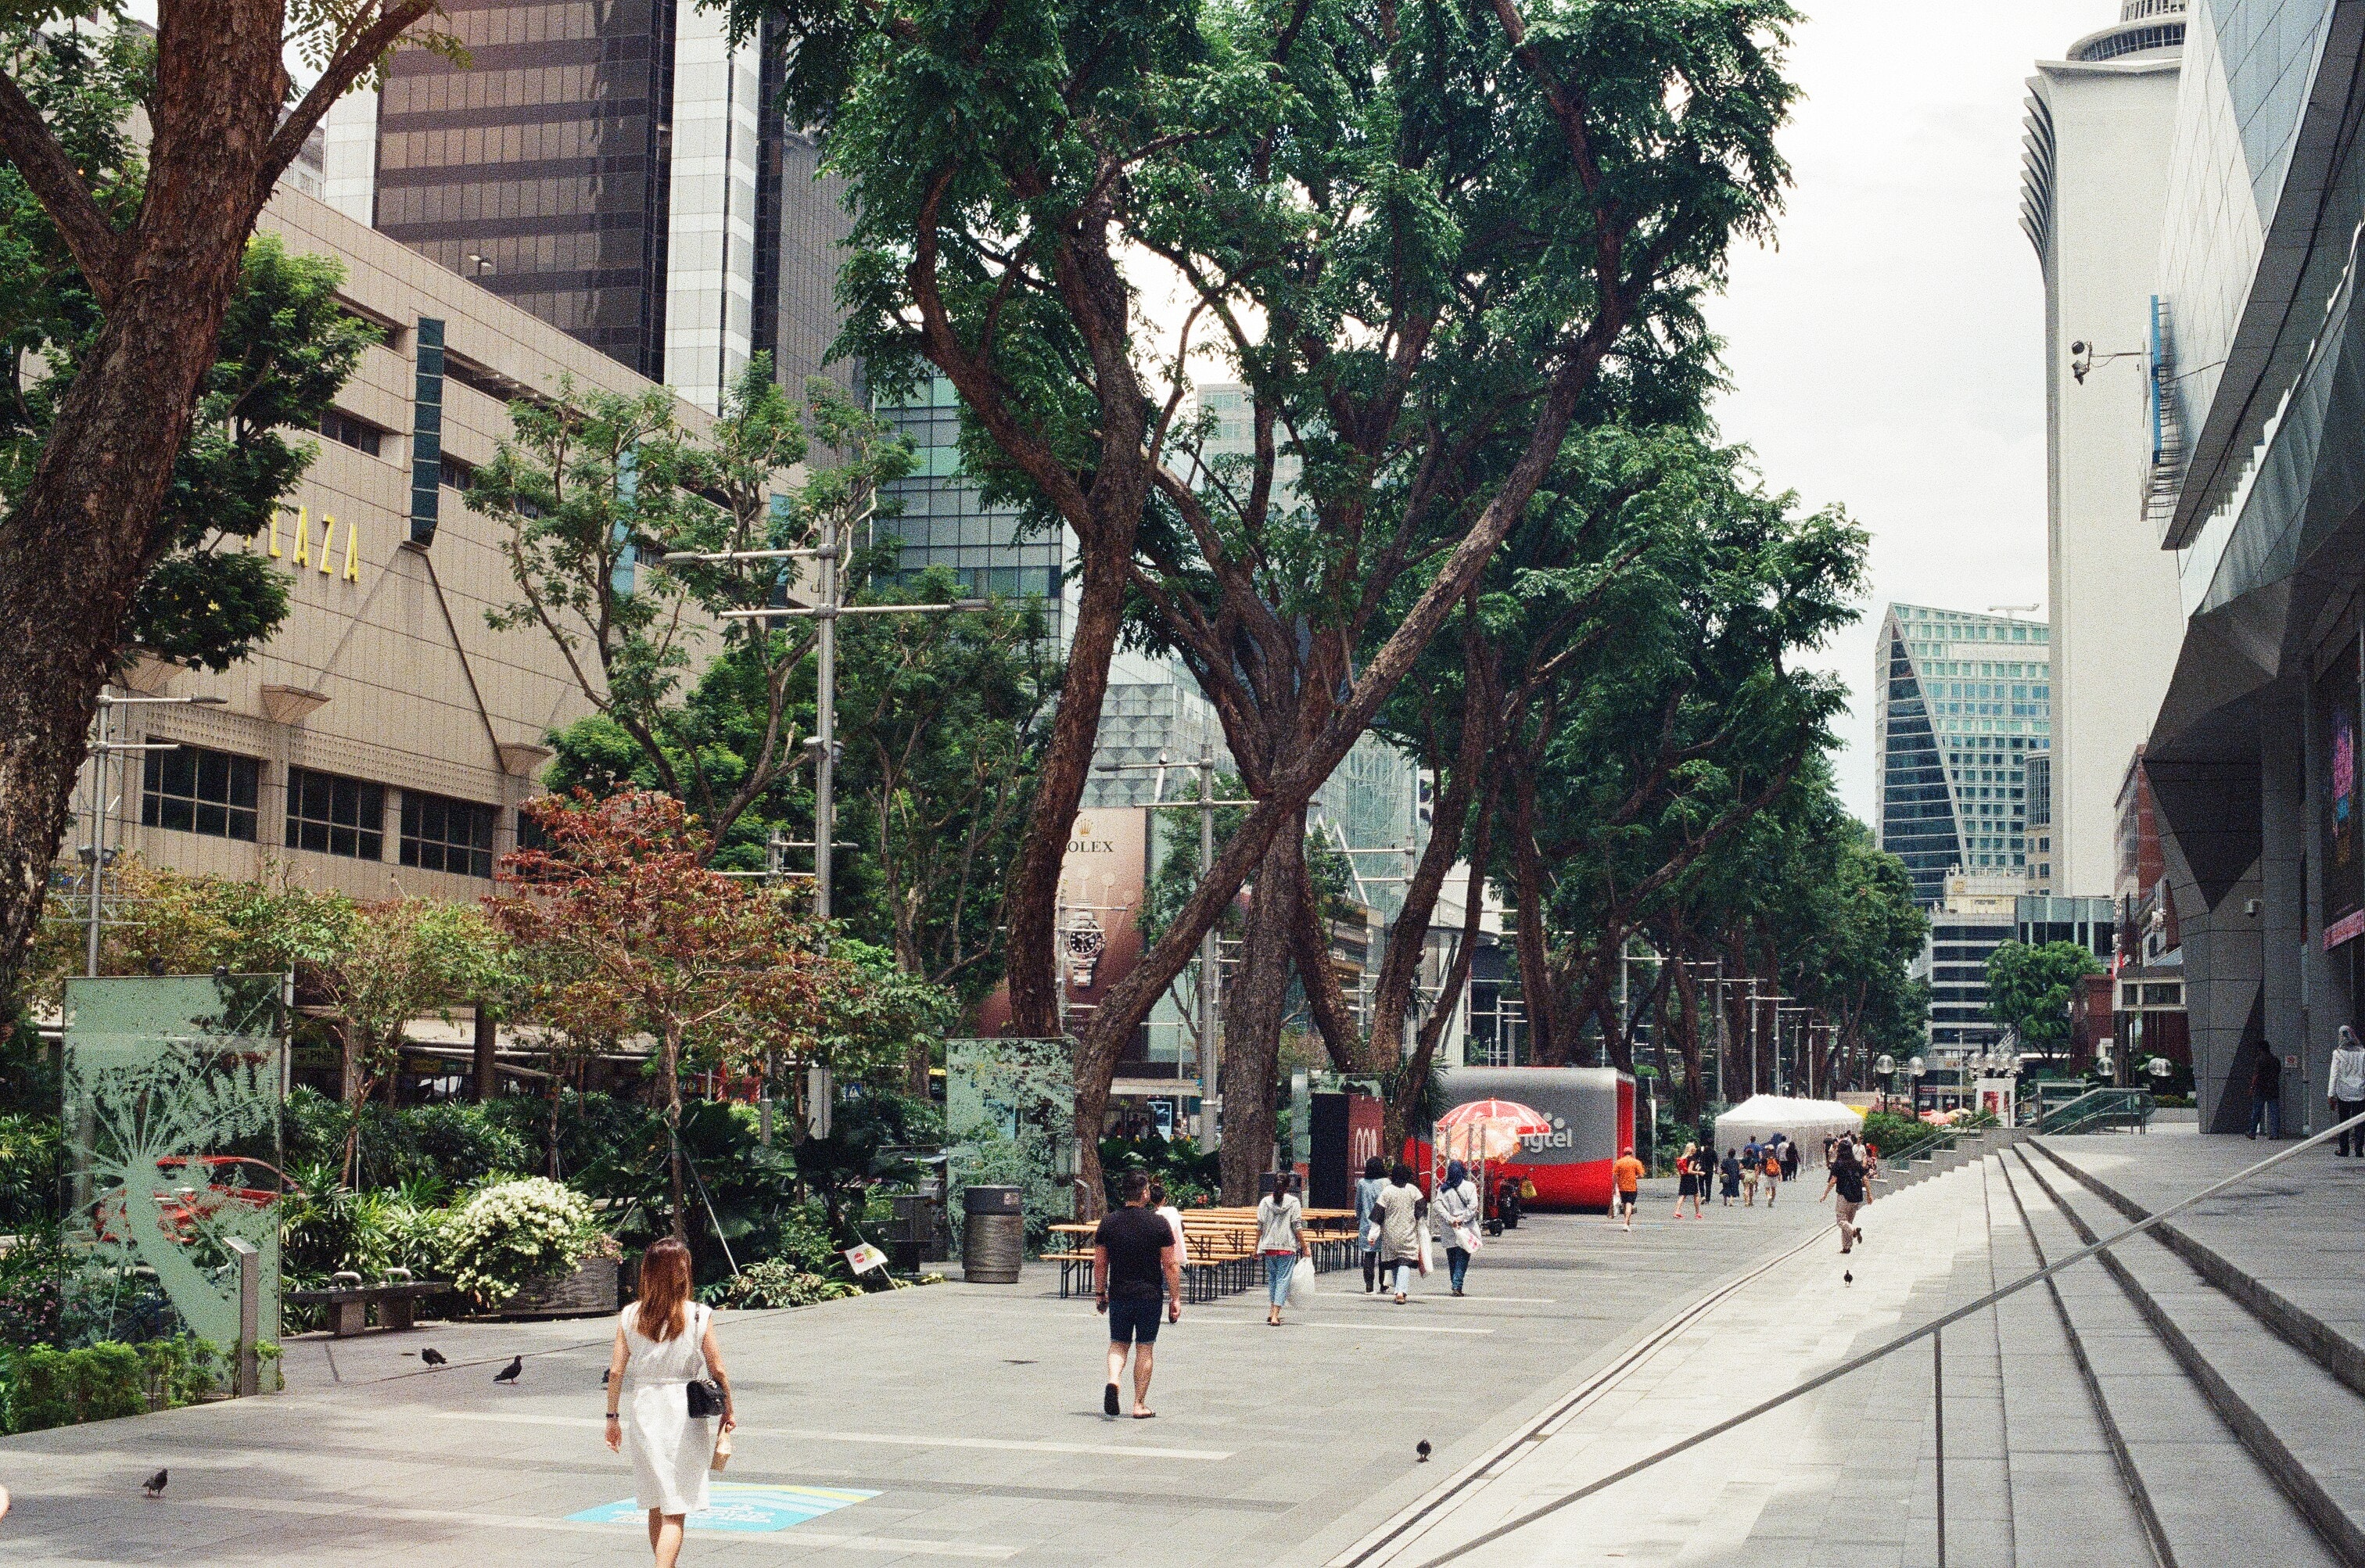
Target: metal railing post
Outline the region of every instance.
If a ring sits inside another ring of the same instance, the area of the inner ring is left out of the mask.
[[[252,1396],[260,1393],[260,1364],[259,1350],[261,1261],[259,1249],[253,1243],[232,1237],[225,1243],[236,1260],[238,1292],[238,1327],[234,1356],[232,1394],[240,1397]]]
[[[1937,1568],[1945,1568],[1946,1557],[1945,1458],[1944,1425],[1943,1332],[1933,1331],[1932,1335],[1933,1394],[1935,1509]]]

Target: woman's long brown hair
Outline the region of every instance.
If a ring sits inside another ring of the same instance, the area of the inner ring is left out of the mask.
[[[635,1328],[644,1338],[659,1342],[669,1340],[684,1330],[687,1316],[686,1306],[691,1284],[690,1255],[685,1244],[668,1237],[651,1245],[643,1255],[639,1273]]]

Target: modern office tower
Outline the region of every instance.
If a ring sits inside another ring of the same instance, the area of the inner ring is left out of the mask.
[[[2029,81],[2022,219],[2044,273],[2046,308],[2049,607],[2054,700],[2049,784],[2049,887],[2066,895],[2107,895],[2113,880],[2116,789],[2171,677],[2182,620],[2174,561],[2158,550],[2158,524],[2127,483],[2180,441],[2175,419],[2162,416],[2163,344],[2174,338],[2173,311],[2159,299],[2158,265],[2185,31],[2184,0],[2124,0],[2119,23],[2076,40],[2061,61],[2040,62]]]
[[[792,389],[815,372],[834,331],[835,240],[845,231],[834,189],[813,179],[816,151],[777,111],[777,52],[765,36],[732,48],[720,11],[658,0],[595,7],[566,0],[454,0],[447,16],[473,59],[466,70],[423,50],[394,54],[382,94],[355,95],[332,116],[327,147],[326,198],[436,261],[709,410],[755,352],[772,351],[779,378]]]
[[[2048,894],[2053,891],[2055,842],[2051,816],[2051,756],[2049,748],[2032,748],[2024,754],[2023,765],[2029,856],[2028,880],[2031,893]]]
[[[2028,879],[2026,762],[2029,750],[2047,745],[2050,706],[2046,622],[1894,603],[1884,615],[1875,672],[1877,776],[1876,835],[1880,847],[1899,855],[1909,869],[1917,901],[1933,906],[1943,902],[1949,871]]]

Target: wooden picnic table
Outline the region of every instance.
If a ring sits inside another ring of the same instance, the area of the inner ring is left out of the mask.
[[[1186,1300],[1209,1301],[1220,1294],[1253,1287],[1262,1268],[1256,1247],[1258,1224],[1254,1208],[1209,1206],[1180,1211],[1188,1260],[1182,1270]],[[1310,1209],[1304,1212],[1308,1253],[1318,1270],[1353,1266],[1356,1244],[1353,1210]],[[1097,1225],[1065,1221],[1048,1226],[1053,1236],[1069,1239],[1066,1247],[1043,1254],[1043,1260],[1059,1263],[1061,1298],[1093,1289],[1094,1260],[1092,1242]]]

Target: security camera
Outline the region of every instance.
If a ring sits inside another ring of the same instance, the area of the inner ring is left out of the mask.
[[[2089,343],[2083,341],[2076,341],[2071,344],[2072,361],[2070,366],[2073,379],[2081,386],[2092,368],[2092,352]]]

